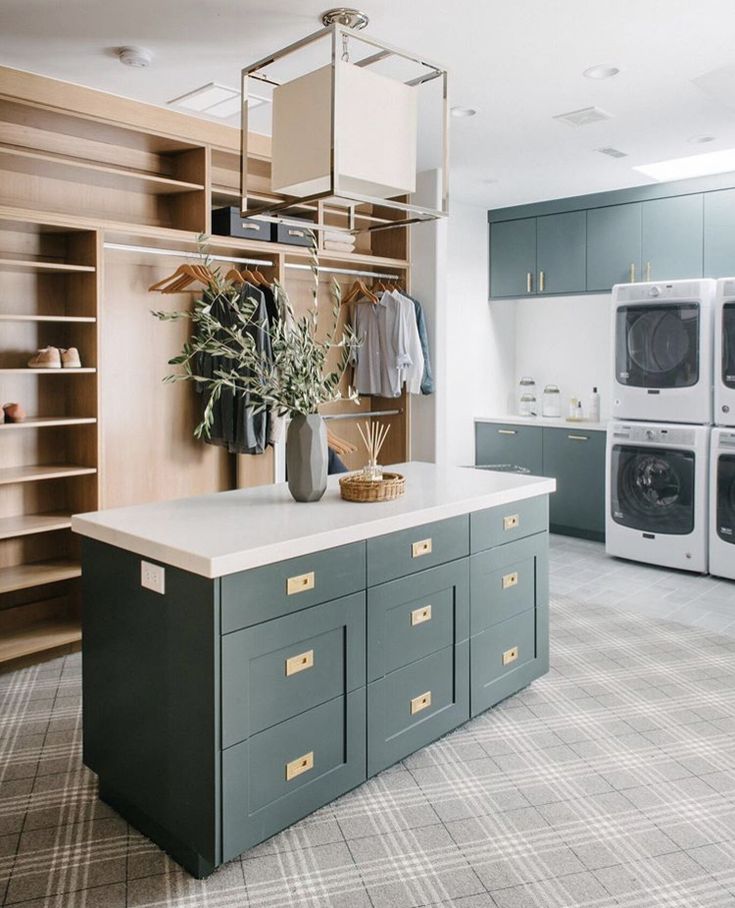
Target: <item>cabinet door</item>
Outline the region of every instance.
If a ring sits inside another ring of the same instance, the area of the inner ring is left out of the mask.
[[[529,295],[535,288],[534,282],[536,267],[536,217],[516,220],[490,224],[490,297],[519,297]]]
[[[506,424],[476,423],[476,444],[475,461],[477,465],[505,465],[521,467],[529,470],[533,475],[542,475],[542,436],[540,427]]]
[[[704,276],[714,278],[726,277],[735,274],[735,188],[704,193]]]
[[[557,482],[557,492],[550,496],[550,524],[552,530],[569,531],[583,535],[601,539],[605,529],[605,452],[606,432],[586,431],[575,428],[567,429],[543,428],[543,467],[545,475],[555,478]]]
[[[544,216],[537,219],[537,288],[539,293],[559,293],[584,291],[586,287],[586,211],[574,211],[560,214]]]
[[[642,254],[642,280],[675,280],[701,277],[703,273],[703,194],[694,194],[642,202]]]
[[[641,280],[640,260],[641,252],[641,203],[631,203],[587,210],[587,273],[586,290],[591,291],[609,291],[615,284]]]

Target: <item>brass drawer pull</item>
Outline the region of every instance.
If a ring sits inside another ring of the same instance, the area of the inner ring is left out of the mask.
[[[314,651],[313,649],[291,657],[285,661],[285,672],[286,676],[290,676],[311,668],[314,666]]]
[[[502,657],[502,662],[503,666],[509,665],[518,659],[519,651],[518,646],[515,646],[510,649],[503,652]]]
[[[428,605],[421,608],[414,609],[411,613],[411,625],[414,626],[430,621],[432,618],[432,605]]]
[[[292,595],[309,590],[314,589],[315,585],[315,572],[312,571],[304,574],[288,578],[287,583],[287,595]]]
[[[432,538],[418,541],[412,544],[412,557],[416,558],[432,553]]]
[[[517,586],[519,579],[519,573],[516,571],[511,573],[507,574],[502,577],[502,589],[506,590],[511,588]]]
[[[285,764],[285,774],[287,782],[312,769],[314,765],[314,751],[307,753],[300,757],[290,762]]]
[[[545,273],[543,270],[539,272],[539,291],[542,292],[545,290]]]
[[[528,294],[532,293],[533,289],[533,272],[527,272],[526,279],[526,286]]]
[[[504,531],[512,530],[518,528],[520,523],[520,516],[517,514],[513,515],[508,515],[503,518],[503,527]]]
[[[513,436],[517,434],[517,430],[502,429],[498,429],[497,432],[502,435],[508,435]]]
[[[432,694],[430,690],[410,700],[410,714],[413,715],[431,706],[432,700]]]
[[[575,434],[568,434],[568,439],[576,441],[583,441],[585,442],[589,440],[589,437],[587,436]]]

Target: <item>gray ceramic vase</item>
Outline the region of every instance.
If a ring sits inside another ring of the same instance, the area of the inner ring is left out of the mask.
[[[288,427],[286,443],[286,460],[288,487],[295,501],[304,502],[319,501],[327,488],[328,458],[327,431],[323,418],[317,414],[297,414],[292,417]]]

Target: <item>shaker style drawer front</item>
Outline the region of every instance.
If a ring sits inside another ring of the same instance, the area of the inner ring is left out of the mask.
[[[528,536],[548,530],[548,495],[543,495],[509,504],[474,512],[470,516],[470,529],[471,551],[476,552],[502,545]]]
[[[467,558],[371,588],[368,592],[367,623],[368,647],[368,680],[374,680],[466,638],[469,632],[469,571]]]
[[[265,839],[365,780],[365,687],[344,696],[334,699],[258,734],[224,751],[222,757],[223,859],[228,860]]]
[[[225,635],[222,640],[222,746],[226,748],[252,735],[365,684],[365,593],[358,593],[310,609],[308,622],[299,613]]]
[[[469,707],[468,672],[469,640],[455,646],[447,647],[388,675],[368,685],[368,775],[372,775],[387,767],[466,721]]]
[[[365,543],[360,542],[307,555],[224,577],[221,582],[222,626],[223,634],[275,618],[364,589],[365,585]]]
[[[518,467],[528,470],[535,475],[542,475],[542,436],[540,427],[514,424],[502,424],[478,422],[475,426],[475,465],[480,466],[497,466]]]
[[[370,586],[402,577],[466,556],[469,551],[468,517],[464,515],[373,538],[367,541],[367,582]]]
[[[537,661],[536,609],[531,609],[513,617],[472,637],[470,642],[471,658],[470,678],[472,715],[476,715],[525,685],[517,680],[518,675],[529,669]]]

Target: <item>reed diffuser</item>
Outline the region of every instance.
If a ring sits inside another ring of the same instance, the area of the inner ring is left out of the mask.
[[[376,423],[365,422],[364,429],[358,423],[357,427],[368,454],[368,461],[362,472],[363,478],[379,482],[383,477],[383,469],[378,463],[378,458],[384,442],[390,429],[388,425],[380,426]]]

